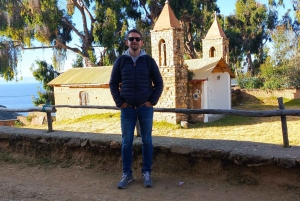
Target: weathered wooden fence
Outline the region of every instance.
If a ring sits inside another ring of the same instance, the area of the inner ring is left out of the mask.
[[[250,111],[230,109],[188,109],[166,108],[154,108],[155,113],[156,112],[181,113],[188,114],[221,114],[238,116],[257,117],[262,117],[281,116],[281,122],[283,138],[283,146],[286,148],[290,147],[288,137],[288,130],[287,125],[286,116],[300,116],[300,110],[291,110],[285,109],[282,97],[278,98],[279,110],[268,110]],[[41,109],[40,107],[24,109],[16,109],[0,108],[0,111],[13,112],[32,112],[37,111],[42,112],[46,112],[47,114],[48,132],[53,132],[52,119],[51,113],[57,112],[55,108],[65,107],[70,108],[86,108],[101,109],[120,110],[120,108],[112,106],[86,106],[64,105],[49,105],[45,104]]]

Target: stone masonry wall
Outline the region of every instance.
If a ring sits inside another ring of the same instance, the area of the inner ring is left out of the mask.
[[[159,66],[164,82],[164,90],[159,102],[156,107],[163,108],[187,108],[188,98],[187,94],[188,86],[188,67],[183,65],[183,51],[184,45],[183,40],[183,34],[182,30],[175,29],[169,28],[171,29],[151,31],[151,36],[152,56]],[[183,120],[187,120],[187,115],[182,114],[170,113],[155,113],[155,120],[166,121],[170,123],[177,123]]]
[[[160,49],[159,45],[162,40],[163,40],[165,44],[166,58],[166,66],[178,66],[182,65],[183,61],[183,50],[184,46],[183,41],[183,34],[181,30],[167,29],[169,30],[152,31],[151,34],[151,38],[152,56],[157,63],[158,65],[163,64],[162,52],[164,51],[163,49],[159,50]]]
[[[173,67],[166,66],[168,67],[159,67],[164,81],[164,89],[160,99],[156,107],[161,108],[187,108],[187,105],[189,96],[187,96],[188,80],[188,73],[187,66]],[[187,115],[183,114],[175,113],[168,113],[156,112],[154,115],[154,119],[160,121],[164,121],[175,124],[183,120],[187,120]]]
[[[214,57],[222,57],[227,62],[225,63],[229,63],[229,41],[230,40],[221,38],[218,38],[214,39],[204,39],[202,40],[203,44],[203,58],[210,58],[209,52],[210,54],[210,48],[213,47],[215,48],[215,53]]]
[[[248,90],[243,89],[241,90],[242,94],[243,97],[247,98],[248,96],[261,97],[259,98],[276,97],[281,97],[291,99],[300,99],[300,88],[295,88],[291,89],[273,90],[262,90],[258,89]]]

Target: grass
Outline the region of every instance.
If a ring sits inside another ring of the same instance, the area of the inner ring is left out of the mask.
[[[173,130],[181,128],[180,127],[180,125],[178,124],[174,125],[176,124],[172,124],[165,121],[159,121],[161,122],[155,121],[153,123],[153,127],[156,129],[169,129]]]
[[[69,119],[61,121],[60,122],[61,124],[72,123],[88,121],[101,120],[115,119],[119,119],[120,117],[120,113],[106,113],[102,114],[94,114],[83,116],[79,118],[73,119]]]
[[[174,138],[210,139],[223,140],[245,141],[266,143],[283,145],[283,141],[281,124],[281,120],[279,116],[271,117],[253,117],[231,116],[227,116],[215,122],[190,124],[188,129],[180,128],[180,124],[176,125],[165,122],[158,122],[154,121],[153,128],[153,136],[160,136]],[[116,134],[121,134],[120,123],[120,113],[110,113],[89,115],[76,119],[70,119],[53,123],[54,130],[61,130],[81,132]],[[233,109],[242,110],[278,110],[278,103],[277,98],[272,97],[265,99],[257,99],[243,103],[233,107]],[[289,140],[290,146],[300,146],[299,128],[300,128],[300,116],[287,116],[287,123]],[[286,109],[300,110],[300,100],[295,100],[283,99],[284,104]],[[47,129],[47,125],[41,126],[26,126],[30,128],[41,129]]]
[[[214,122],[205,123],[201,122],[198,122],[190,126],[193,128],[200,128],[217,127],[222,127],[238,125],[248,125],[253,123],[256,122],[257,119],[254,117],[233,116],[232,116],[227,116],[222,119]]]
[[[10,164],[17,163],[17,160],[13,157],[11,153],[7,152],[4,152],[0,153],[0,162],[5,162]]]
[[[194,124],[190,124],[190,129],[181,129],[177,128],[169,129],[163,126],[157,127],[155,123],[153,135],[159,136],[176,137],[184,138],[203,139],[231,140],[240,141],[245,141],[266,143],[283,145],[283,141],[281,124],[281,120],[279,116],[275,117],[254,117],[232,116],[225,116],[227,117],[214,122],[205,123],[199,122]],[[239,110],[278,110],[278,100],[274,96],[266,99],[257,99],[253,101],[244,103],[232,108]],[[298,133],[300,126],[300,116],[288,116],[287,121],[289,140],[290,146],[300,146],[300,139]],[[290,109],[299,110],[300,100],[295,100],[283,99],[285,109]]]
[[[18,119],[16,122],[15,120],[15,125],[14,126],[19,128],[22,127],[23,123],[22,125],[22,121],[21,123]]]

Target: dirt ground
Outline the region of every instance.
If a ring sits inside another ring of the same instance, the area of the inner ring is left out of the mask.
[[[247,182],[237,183],[228,180],[228,174],[224,172],[215,175],[205,174],[215,167],[203,166],[198,167],[206,169],[199,173],[179,174],[156,172],[154,168],[152,176],[154,181],[154,187],[147,189],[143,187],[141,175],[137,172],[134,172],[135,181],[129,185],[127,189],[117,189],[117,184],[121,177],[121,167],[97,168],[88,168],[84,166],[75,165],[65,168],[58,166],[48,168],[35,166],[29,167],[25,165],[15,164],[0,163],[0,200],[21,201],[33,201],[37,200],[54,201],[127,201],[137,200],[150,201],[156,200],[171,201],[217,201],[221,200],[230,201],[292,201],[299,200],[300,194],[300,176],[299,172],[292,175],[284,175],[288,172],[279,173],[275,176],[271,173],[264,174],[262,179],[257,183],[247,184]],[[83,123],[79,122],[68,124],[54,124],[54,130],[76,131],[110,133],[120,133],[120,127],[118,121],[101,122],[101,123],[91,120]],[[43,129],[47,129],[46,125],[41,126],[28,126],[28,128]],[[174,135],[177,135],[177,130],[170,132]],[[154,135],[160,131],[153,130]],[[289,180],[294,180],[292,184]]]
[[[154,201],[152,200],[177,201],[189,200],[194,201],[217,201],[221,200],[232,201],[251,201],[255,200],[268,201],[274,200],[287,201],[292,201],[299,200],[300,194],[299,186],[285,185],[283,179],[275,180],[270,178],[266,178],[258,184],[251,185],[243,184],[238,185],[228,182],[225,175],[212,176],[206,175],[178,175],[153,172],[154,186],[151,188],[143,188],[141,175],[134,173],[135,181],[129,185],[126,189],[117,189],[117,184],[121,177],[120,171],[115,169],[101,169],[94,168],[90,169],[76,165],[67,168],[63,168],[58,166],[48,168],[35,166],[28,166],[16,163],[12,164],[0,162],[0,200],[19,201],[35,201],[39,200],[48,201],[104,201],[137,200]]]

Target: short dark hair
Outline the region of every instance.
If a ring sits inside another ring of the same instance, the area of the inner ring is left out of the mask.
[[[142,33],[137,29],[133,29],[129,30],[129,32],[127,34],[126,40],[127,39],[128,41],[128,35],[129,37],[130,33],[138,33],[140,36],[142,40]]]

